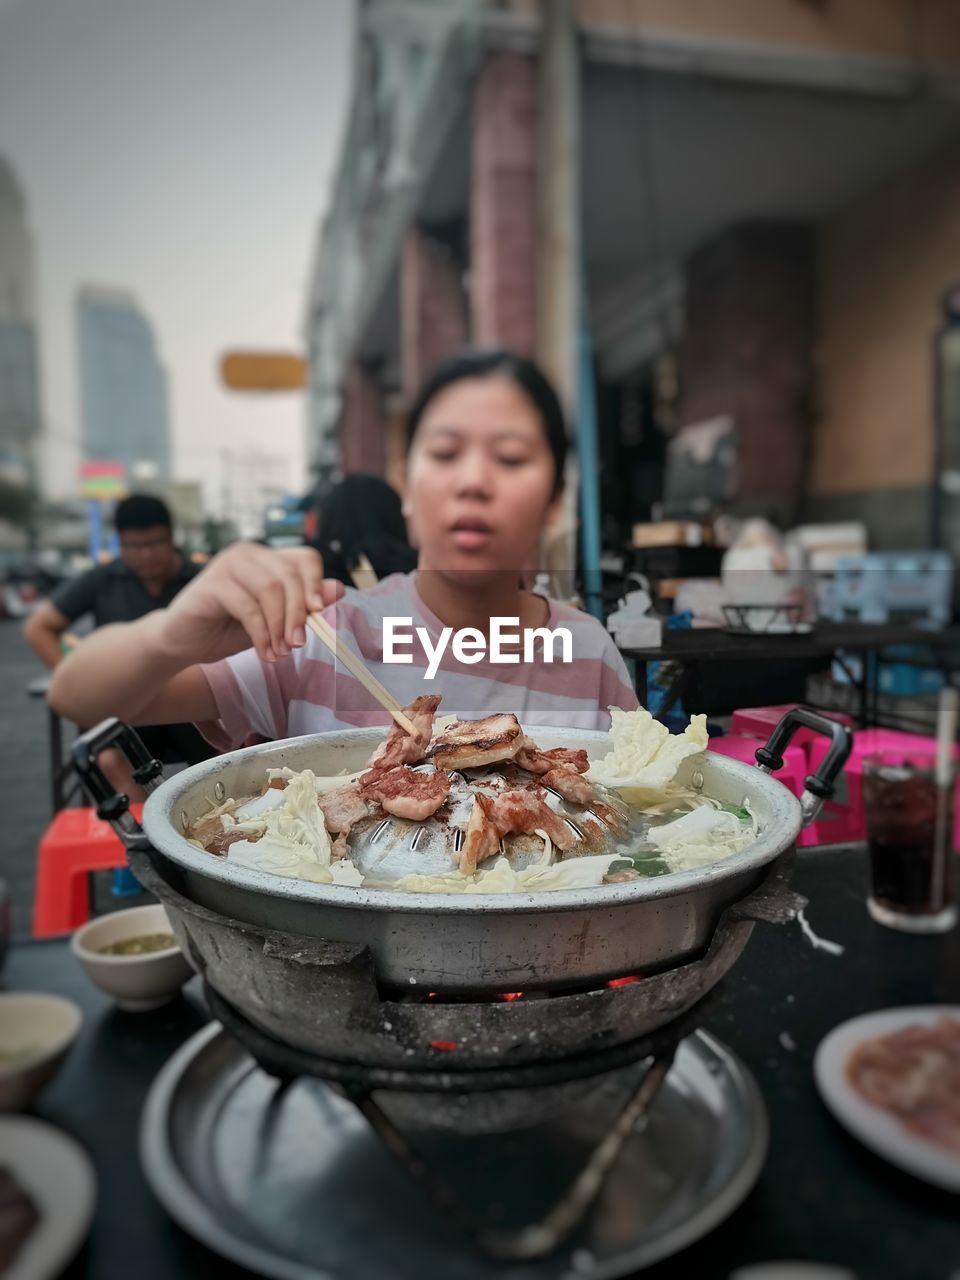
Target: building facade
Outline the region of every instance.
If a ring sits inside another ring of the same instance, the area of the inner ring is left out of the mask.
[[[0,477],[7,483],[27,490],[38,484],[38,449],[41,424],[41,403],[39,390],[33,242],[29,224],[25,198],[12,168],[0,156]]]
[[[933,350],[942,322],[942,295],[960,283],[960,6],[946,0],[743,0],[708,6],[697,0],[577,0],[572,9],[578,58],[576,119],[570,135],[578,196],[569,272],[585,282],[582,316],[594,348],[600,418],[602,503],[614,542],[653,506],[667,437],[686,426],[728,416],[736,428],[739,462],[728,508],[778,520],[864,519],[875,547],[927,545],[937,496],[941,429],[960,431],[938,423]],[[322,232],[308,307],[311,454],[317,467],[380,470],[401,482],[403,408],[428,365],[467,338],[545,355],[543,307],[557,266],[543,254],[558,163],[550,97],[539,1],[362,0],[358,7],[354,91],[333,202]]]
[[[152,326],[131,293],[119,290],[83,287],[75,300],[82,416],[82,448],[85,461],[118,461],[125,465],[131,480],[166,481],[171,477],[170,430],[166,371],[161,363]]]

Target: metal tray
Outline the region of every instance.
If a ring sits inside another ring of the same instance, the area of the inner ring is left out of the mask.
[[[502,1265],[482,1258],[435,1211],[385,1149],[352,1104],[320,1082],[302,1080],[284,1093],[216,1022],[190,1038],[158,1075],[145,1105],[141,1129],[141,1159],[148,1182],[167,1211],[186,1230],[226,1258],[276,1280],[419,1280],[434,1276],[460,1280],[614,1280],[679,1251],[725,1220],[751,1190],[766,1157],[768,1130],[765,1107],[752,1076],[734,1054],[701,1031],[685,1040],[645,1124],[629,1139],[588,1220],[568,1246],[540,1262]],[[471,1138],[415,1133],[414,1145],[453,1184],[478,1215],[500,1226],[514,1227],[542,1214],[563,1190],[613,1118],[601,1084],[589,1106],[572,1109],[563,1121],[511,1134]]]

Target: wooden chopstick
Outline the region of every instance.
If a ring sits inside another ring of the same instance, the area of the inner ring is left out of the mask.
[[[307,625],[332,654],[368,691],[384,708],[396,723],[410,735],[416,737],[417,730],[393,695],[376,679],[347,645],[340,645],[335,631],[321,615],[308,614]]]

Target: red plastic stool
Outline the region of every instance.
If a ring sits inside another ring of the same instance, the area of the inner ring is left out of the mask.
[[[709,740],[709,748],[711,752],[739,760],[749,764],[756,764],[756,749],[766,745],[767,738],[743,736],[731,734]],[[784,764],[772,776],[782,783],[799,799],[804,789],[804,780],[809,770],[805,752],[801,747],[792,744],[783,751]],[[797,844],[805,846],[817,843],[815,824],[799,832]]]
[[[92,808],[77,808],[58,811],[39,842],[35,882],[33,936],[38,938],[58,935],[72,931],[87,921],[90,915],[88,877],[93,871],[108,870],[125,865],[126,857],[123,844],[108,823],[99,819]],[[131,806],[131,811],[139,820],[142,805]]]
[[[863,760],[871,755],[888,751],[902,751],[906,757],[913,753],[936,756],[936,739],[895,730],[878,728],[855,731],[853,750],[838,785],[835,799],[825,805],[815,825],[819,829],[820,843],[858,842],[866,838],[865,812],[862,793]],[[810,765],[813,770],[821,763],[830,746],[824,738],[812,744],[810,751]],[[960,848],[960,783],[954,797],[954,821],[953,848]],[[960,748],[953,748],[953,759],[960,759]]]

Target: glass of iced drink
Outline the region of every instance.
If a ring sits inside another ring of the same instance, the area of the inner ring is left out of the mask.
[[[863,791],[872,883],[867,905],[872,918],[886,926],[913,933],[938,933],[951,929],[958,919],[952,889],[954,771],[952,767],[948,785],[938,786],[933,755],[882,753],[864,760]]]

